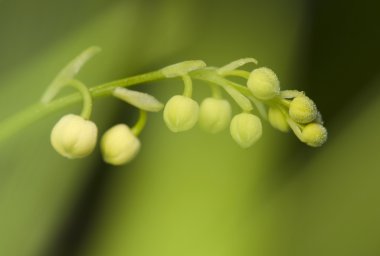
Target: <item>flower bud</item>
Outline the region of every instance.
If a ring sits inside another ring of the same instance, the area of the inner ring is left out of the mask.
[[[164,120],[168,127],[172,132],[178,132],[185,131],[191,129],[195,125],[198,120],[198,116],[199,108],[198,103],[192,99],[188,97],[180,95],[176,95],[171,98],[166,104],[164,110]]]
[[[92,153],[92,152],[95,147],[97,139],[97,129],[96,125],[92,121],[86,120],[80,116],[72,114],[69,114],[64,116],[57,122],[52,131],[50,139],[53,147],[57,152],[63,156],[71,159],[78,158],[82,158]]]
[[[286,117],[281,111],[280,109],[272,107],[270,107],[268,111],[268,119],[270,124],[275,128],[283,132],[287,132],[289,130],[289,126],[287,122]]]
[[[211,133],[216,133],[221,131],[227,127],[230,121],[231,117],[231,107],[228,101],[223,99],[209,98],[205,98],[202,102],[200,106],[199,121],[201,127],[205,130]]]
[[[110,164],[115,165],[121,165],[125,164],[130,161],[136,156],[139,151],[140,147],[140,143],[139,139],[135,136],[127,125],[123,124],[118,124],[106,131],[101,140],[101,149],[104,161]]]
[[[313,147],[317,147],[321,146],[326,142],[327,138],[327,131],[325,127],[318,123],[311,123],[309,124],[308,124],[303,128],[301,137],[303,142],[304,142],[308,145]]]
[[[277,76],[271,69],[264,67],[253,70],[252,72],[251,72],[247,82],[248,87],[256,98],[263,100],[268,100],[273,98],[278,95],[279,95],[280,91],[280,84],[279,80]]]
[[[230,125],[230,129],[231,135],[236,142],[243,148],[247,148],[254,144],[262,135],[262,126],[261,121],[256,115],[246,113],[242,113],[235,116],[232,120]]]
[[[317,118],[318,112],[315,104],[309,97],[302,95],[294,98],[291,102],[289,108],[289,114],[291,118],[295,121],[299,123],[308,123],[316,119]]]

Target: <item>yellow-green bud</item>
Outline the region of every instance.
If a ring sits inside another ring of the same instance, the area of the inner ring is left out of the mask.
[[[276,74],[270,69],[265,67],[260,68],[256,69],[251,72],[247,82],[248,87],[256,98],[263,100],[268,100],[273,98],[278,95],[279,95],[280,91],[280,83],[278,78]]]
[[[323,145],[326,142],[327,138],[327,131],[325,127],[318,123],[312,123],[308,124],[303,128],[301,137],[303,142],[310,146],[314,147],[318,147]]]
[[[221,131],[227,127],[231,119],[231,108],[230,104],[227,100],[221,99],[211,98],[207,98],[202,101],[200,106],[199,121],[201,127],[205,130],[211,133],[216,133]]]
[[[316,119],[318,114],[318,112],[315,104],[309,97],[302,95],[294,98],[291,102],[289,106],[289,114],[291,118],[295,121],[299,123],[308,123]]]
[[[165,123],[172,132],[179,132],[188,130],[192,128],[196,123],[198,121],[199,109],[198,103],[192,99],[188,97],[180,95],[174,96],[166,103],[163,114]]]
[[[272,107],[270,107],[268,111],[268,119],[270,124],[275,128],[283,132],[287,132],[289,130],[289,126],[287,122],[286,117],[281,111],[280,109]]]
[[[96,145],[97,137],[97,126],[92,121],[86,120],[82,117],[77,115],[69,114],[64,116],[57,122],[52,131],[50,139],[53,147],[57,152],[63,156],[71,159],[80,158],[86,157],[87,155],[91,154]]]
[[[140,143],[139,139],[135,136],[127,125],[123,124],[118,124],[106,131],[101,140],[101,149],[104,161],[110,164],[115,165],[122,165],[127,163],[133,159],[136,156],[140,149]]]
[[[247,148],[254,144],[262,135],[262,126],[261,121],[256,115],[246,113],[242,113],[235,116],[232,120],[230,126],[230,132],[233,139],[243,148]]]

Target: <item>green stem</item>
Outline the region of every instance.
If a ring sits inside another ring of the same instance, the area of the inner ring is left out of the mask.
[[[222,99],[222,94],[221,90],[216,84],[212,84],[210,83],[211,92],[213,97],[217,99]]]
[[[57,99],[47,103],[37,103],[1,122],[0,125],[0,142],[1,142],[15,134],[24,128],[45,116],[80,101],[85,92],[81,91],[82,95],[77,93]],[[160,80],[168,78],[162,70],[162,69],[155,71],[146,73],[118,80],[96,86],[89,89],[89,93],[86,97],[98,98],[112,95],[113,90],[118,87],[127,87],[143,83]],[[191,95],[191,92],[188,80],[192,78],[216,84],[223,88],[230,87],[238,91],[247,97],[251,96],[249,89],[236,83],[230,81],[218,75],[216,68],[202,68],[197,70],[193,71],[188,74],[188,78],[184,78],[187,89],[185,89],[185,93]],[[90,115],[89,105],[81,112],[85,117]]]
[[[89,90],[84,84],[77,80],[70,80],[67,85],[69,85],[73,87],[78,90],[81,95],[83,99],[83,105],[81,115],[84,119],[89,120],[91,116],[93,103],[91,94]]]
[[[231,76],[240,77],[246,79],[248,79],[250,75],[250,73],[244,70],[233,70],[231,71],[230,71],[223,73],[223,76]]]
[[[184,83],[184,90],[183,95],[190,98],[192,97],[192,82],[191,77],[187,74],[182,76],[182,79]]]
[[[304,142],[302,135],[301,126],[295,122],[290,118],[287,118],[287,122],[290,127],[293,131],[294,133],[300,141]]]
[[[37,103],[1,122],[0,125],[0,143],[29,125],[37,121],[47,115],[68,106],[78,102],[82,99],[81,95],[78,93],[74,93],[74,94],[57,99],[47,103]],[[127,87],[147,82],[164,79],[166,78],[160,70],[151,72],[103,84],[89,89],[90,94],[94,98],[107,96],[112,94],[112,91],[117,87]]]
[[[205,69],[202,69],[191,72],[190,74],[192,78],[209,82],[213,83],[217,85],[223,85],[222,87],[226,85],[233,88],[237,90],[241,93],[246,96],[250,96],[252,95],[250,91],[247,87],[243,86],[231,81],[224,78],[219,75],[218,76],[217,69],[215,68],[209,68]]]
[[[211,68],[207,69],[197,70],[191,73],[191,76],[196,79],[202,80],[208,82],[218,85],[224,89],[234,100],[242,109],[243,111],[248,112],[252,110],[252,105],[247,97],[251,96],[251,93],[248,88],[242,86],[238,84],[228,80],[218,74],[217,69]]]
[[[135,134],[137,137],[141,133],[145,126],[147,121],[147,112],[143,110],[140,109],[139,114],[139,118],[135,125],[133,126],[131,130],[133,134]]]

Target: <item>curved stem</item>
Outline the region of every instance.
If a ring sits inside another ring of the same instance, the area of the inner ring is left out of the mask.
[[[216,84],[223,88],[234,100],[242,109],[244,111],[248,112],[252,110],[252,105],[247,97],[251,95],[251,93],[248,88],[242,86],[238,84],[228,80],[222,77],[217,73],[217,69],[201,69],[203,70],[198,70],[191,73],[192,77],[197,79]]]
[[[232,71],[234,71],[238,68],[249,63],[251,63],[258,64],[257,60],[253,58],[243,58],[234,61],[218,69],[218,72],[219,74],[224,76],[226,74]]]
[[[89,120],[91,116],[93,103],[91,94],[87,87],[84,84],[77,80],[72,80],[67,83],[67,84],[73,87],[78,90],[81,95],[83,99],[83,105],[81,115],[84,119]]]
[[[211,92],[213,97],[217,99],[222,99],[222,94],[220,89],[217,85],[213,84],[210,84]]]
[[[0,142],[8,138],[34,122],[49,114],[80,101],[82,98],[84,92],[82,92],[82,96],[80,93],[75,93],[52,101],[47,103],[37,103],[1,122],[0,123]],[[96,86],[88,89],[89,93],[86,97],[90,97],[94,98],[112,95],[113,90],[118,87],[127,87],[147,82],[160,80],[168,78],[161,70],[162,69],[142,74],[114,81]],[[195,70],[190,72],[184,80],[188,87],[185,91],[186,93],[191,95],[191,92],[188,80],[192,78],[216,84],[224,88],[229,87],[238,91],[247,97],[251,96],[249,89],[226,79],[217,74],[217,69],[208,67]],[[81,112],[85,116],[90,115],[88,107]]]
[[[302,136],[302,132],[300,127],[303,127],[301,126],[295,122],[290,118],[288,118],[286,119],[288,124],[293,131],[296,136],[300,141],[304,142],[304,140]]]
[[[63,97],[48,103],[37,103],[1,122],[0,123],[0,142],[1,142],[15,134],[24,128],[45,116],[58,110],[78,102],[82,99],[81,95],[78,93],[74,93],[74,94]],[[94,98],[107,96],[112,94],[112,91],[117,87],[127,87],[147,82],[164,79],[166,78],[160,70],[143,74],[102,84],[89,89],[90,94]]]
[[[234,70],[230,71],[223,73],[223,76],[231,76],[240,77],[246,79],[248,79],[250,75],[251,74],[247,71],[243,70]]]
[[[147,120],[147,112],[143,110],[140,109],[139,114],[139,118],[135,125],[131,128],[132,133],[136,135],[137,137],[141,133],[146,124]]]
[[[257,99],[252,96],[248,96],[248,97],[253,103],[262,117],[266,120],[268,119],[268,116],[264,103],[263,103]]]
[[[252,95],[249,89],[246,87],[232,81],[226,79],[217,74],[217,69],[215,68],[208,68],[206,69],[202,69],[191,72],[190,75],[192,78],[205,81],[210,82],[223,87],[222,85],[226,85],[235,89],[246,96],[250,96]]]
[[[192,97],[192,82],[191,77],[187,74],[182,76],[182,79],[184,83],[184,90],[183,95],[190,98]]]

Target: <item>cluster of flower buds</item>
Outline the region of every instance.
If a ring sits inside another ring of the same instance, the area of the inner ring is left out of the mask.
[[[268,102],[268,120],[273,127],[283,132],[287,132],[291,128],[297,137],[303,142],[312,147],[318,147],[324,144],[327,139],[327,131],[323,124],[320,112],[318,111],[314,102],[302,92],[294,90],[290,90],[280,91],[280,83],[275,73],[268,68],[262,67],[251,72],[247,83],[248,88],[250,89],[254,97]]]
[[[62,117],[55,125],[51,133],[51,143],[54,149],[63,156],[71,159],[82,158],[91,154],[96,146],[97,140],[97,127],[94,122],[85,119],[79,115],[69,114]],[[121,165],[126,163],[133,159],[140,149],[140,141],[127,125],[123,124],[118,124],[106,131],[101,139],[101,148],[104,161],[113,165]]]
[[[113,92],[114,96],[132,105],[137,107],[141,110],[139,120],[134,127],[131,128],[125,124],[118,124],[112,127],[103,134],[100,144],[102,155],[105,162],[114,165],[122,165],[128,163],[136,156],[140,149],[141,144],[138,136],[145,124],[146,118],[146,111],[150,111],[155,112],[159,111],[163,108],[163,104],[156,100],[153,96],[143,93],[122,88],[116,88]],[[55,150],[63,156],[72,159],[86,157],[92,153],[97,143],[97,127],[95,123],[78,115],[69,114],[62,117],[55,125],[51,133],[51,143]]]
[[[174,132],[181,132],[191,129],[198,122],[203,129],[211,133],[217,133],[229,127],[232,138],[243,148],[248,148],[262,137],[262,123],[258,115],[253,114],[251,102],[256,105],[260,114],[275,128],[283,132],[288,132],[290,127],[301,141],[312,147],[318,147],[325,143],[327,136],[327,131],[323,125],[321,117],[313,101],[302,92],[289,90],[281,91],[278,77],[271,69],[264,67],[254,69],[251,73],[235,68],[248,63],[247,59],[241,59],[217,70],[201,71],[196,71],[195,77],[209,82],[213,82],[224,88],[242,109],[243,111],[232,117],[231,104],[226,100],[219,97],[209,97],[203,100],[199,107],[197,102],[188,96],[182,95],[173,96],[167,103],[164,110],[164,119],[169,129]],[[239,76],[247,79],[247,83],[244,87],[224,78],[228,76]]]
[[[134,79],[136,84],[157,79],[181,77],[185,85],[183,94],[171,97],[165,105],[149,94],[131,90],[121,87],[116,87],[110,82],[110,88],[113,96],[134,106],[140,110],[140,115],[136,124],[131,128],[125,124],[117,124],[104,133],[101,139],[100,146],[104,161],[113,165],[120,165],[130,162],[139,152],[141,145],[138,136],[146,124],[146,112],[157,112],[163,109],[163,119],[169,129],[173,132],[182,132],[192,129],[198,122],[202,129],[211,133],[217,133],[229,128],[231,136],[235,142],[243,148],[247,148],[251,146],[261,138],[263,132],[260,116],[268,121],[275,128],[283,132],[287,132],[291,129],[301,141],[312,147],[318,147],[325,143],[327,136],[327,131],[323,125],[322,118],[314,102],[302,92],[291,90],[281,91],[278,76],[270,69],[265,67],[257,68],[250,72],[238,68],[248,63],[258,63],[254,58],[245,58],[230,63],[220,68],[209,67],[201,60],[180,62],[149,74],[143,74]],[[66,84],[72,85],[82,94],[84,105],[81,115],[68,114],[61,118],[51,131],[51,144],[57,152],[68,158],[82,158],[92,153],[97,143],[97,127],[94,122],[89,120],[92,108],[92,99],[90,91],[80,82],[71,78],[77,71],[76,67],[95,53],[97,49],[91,48],[81,55],[64,69],[53,82],[53,86],[47,92],[43,99],[47,103]],[[192,79],[202,80],[211,85],[212,96],[205,98],[200,105],[192,97]],[[242,110],[233,116],[231,106],[229,101],[223,98],[222,88]],[[230,79],[230,77],[237,77],[246,79],[246,85],[242,85]],[[104,91],[104,86],[99,88]]]
[[[286,116],[289,125],[293,130],[299,139],[308,145],[313,147],[317,147],[322,146],[326,142],[327,138],[327,131],[323,124],[322,118],[320,113],[317,108],[314,102],[302,92],[293,92],[293,98],[291,95],[287,95],[285,90],[284,97],[284,103],[285,107],[288,111]],[[271,123],[276,122],[272,118]]]

